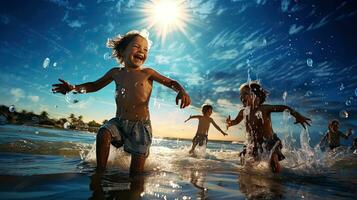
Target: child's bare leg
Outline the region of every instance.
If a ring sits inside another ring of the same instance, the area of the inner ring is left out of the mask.
[[[270,162],[273,173],[279,173],[281,171],[281,167],[279,163],[278,156],[276,153],[273,153],[271,159],[271,161]]]
[[[198,143],[193,142],[191,150],[190,149],[189,153],[193,153],[195,148],[196,147]]]
[[[144,167],[146,159],[146,157],[145,156],[133,155],[131,156],[130,173],[132,175],[134,175],[140,173],[142,173],[144,171]]]
[[[96,151],[97,169],[99,171],[104,171],[106,168],[108,158],[109,154],[111,139],[111,135],[109,131],[105,129],[100,129],[97,135],[96,140]]]

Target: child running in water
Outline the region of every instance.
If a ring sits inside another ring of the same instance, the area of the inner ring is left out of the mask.
[[[248,134],[247,154],[254,157],[256,160],[258,157],[258,149],[262,154],[263,150],[263,142],[268,151],[273,150],[273,152],[270,163],[273,172],[278,173],[281,168],[279,164],[279,161],[285,158],[280,151],[280,140],[277,136],[273,137],[274,133],[271,120],[271,113],[276,112],[282,112],[286,110],[290,112],[290,114],[296,118],[296,123],[300,123],[305,129],[305,124],[310,125],[308,122],[310,119],[303,116],[289,107],[284,105],[272,105],[264,104],[267,94],[267,93],[258,82],[251,82],[240,85],[240,99],[243,104],[244,108],[240,110],[237,116],[234,120],[231,120],[230,115],[226,120],[227,128],[239,124],[245,118],[245,122],[246,130]]]
[[[142,31],[131,31],[123,36],[119,36],[108,40],[107,46],[112,49],[112,54],[123,67],[115,67],[109,70],[104,76],[93,82],[89,82],[77,85],[72,85],[63,80],[59,79],[61,83],[53,85],[53,92],[65,94],[71,91],[82,93],[96,92],[104,87],[113,81],[116,83],[116,95],[115,99],[117,108],[116,112],[116,116],[107,122],[99,129],[96,140],[96,149],[97,171],[104,171],[106,167],[111,143],[118,148],[124,145],[124,150],[131,154],[130,174],[143,172],[146,159],[149,154],[149,150],[152,140],[152,131],[149,110],[149,101],[152,90],[153,82],[155,81],[172,89],[178,93],[176,99],[176,106],[181,99],[180,108],[184,108],[189,105],[191,101],[189,96],[181,85],[177,82],[160,74],[151,68],[143,67],[144,62],[147,60],[150,43],[147,30]]]
[[[339,130],[340,122],[336,119],[333,120],[331,120],[328,125],[328,130],[319,143],[322,144],[327,140],[328,143],[331,150],[335,148],[340,146],[340,137],[346,138],[347,140],[352,133],[352,129],[351,128],[344,134],[340,131]]]
[[[208,132],[211,122],[215,128],[221,132],[224,136],[229,135],[223,131],[215,122],[210,116],[211,116],[213,109],[214,108],[210,105],[204,105],[202,108],[202,114],[204,115],[194,115],[189,117],[185,122],[189,121],[190,119],[197,118],[199,121],[197,131],[195,136],[192,141],[192,147],[190,151],[188,152],[191,154],[193,153],[195,148],[197,145],[202,146],[203,144],[207,144],[208,140]]]

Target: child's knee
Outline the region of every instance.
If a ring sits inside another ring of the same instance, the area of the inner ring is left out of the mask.
[[[98,140],[101,141],[111,141],[111,135],[110,131],[104,128],[103,128],[99,129],[99,130],[97,134],[97,142]]]

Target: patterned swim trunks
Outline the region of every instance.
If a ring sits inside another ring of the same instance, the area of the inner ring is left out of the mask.
[[[148,157],[150,148],[152,141],[152,131],[151,124],[150,120],[140,121],[134,121],[122,119],[115,117],[110,120],[100,127],[104,128],[110,131],[112,138],[111,144],[118,148],[124,145],[124,151],[125,151],[131,154],[136,155]]]
[[[194,143],[200,144],[198,145],[201,146],[204,144],[207,144],[208,140],[208,139],[207,135],[200,134],[196,134],[192,141]]]

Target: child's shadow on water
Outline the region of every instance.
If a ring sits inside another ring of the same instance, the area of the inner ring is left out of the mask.
[[[95,172],[90,178],[90,189],[92,192],[92,196],[88,199],[94,199],[92,200],[101,199],[114,199],[133,200],[140,199],[141,195],[144,190],[145,176],[141,175],[132,176],[124,175],[113,174],[113,175],[103,173],[99,173]]]

